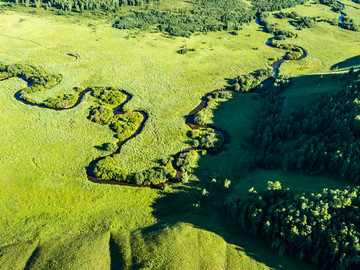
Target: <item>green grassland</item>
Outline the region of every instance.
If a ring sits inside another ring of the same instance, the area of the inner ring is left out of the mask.
[[[251,94],[233,93],[232,97],[229,101],[217,104],[216,110],[213,113],[212,122],[215,126],[224,130],[228,131],[231,137],[231,142],[227,146],[227,150],[218,155],[214,156],[207,155],[200,159],[197,174],[204,181],[208,181],[214,178],[221,181],[228,179],[240,179],[235,182],[234,194],[246,194],[249,189],[253,186],[259,189],[266,187],[268,181],[280,181],[286,187],[290,187],[295,190],[301,192],[305,192],[320,191],[324,188],[338,188],[355,185],[350,181],[326,174],[318,175],[309,175],[296,172],[289,172],[281,170],[266,170],[258,168],[253,169],[253,165],[255,156],[254,145],[250,143],[255,131],[258,118],[265,101],[260,95],[255,93]],[[322,96],[336,93],[345,87],[340,74],[326,74],[322,75],[305,75],[299,76],[293,79],[291,84],[280,94],[287,97],[286,106],[284,110],[298,109],[305,105],[319,101]]]
[[[257,169],[249,172],[255,148],[249,143],[264,101],[259,95],[233,93],[229,101],[212,104],[214,111],[210,123],[228,132],[232,139],[226,150],[217,156],[206,155],[200,159],[194,177],[202,181],[192,181],[187,186],[179,184],[166,193],[155,189],[96,184],[87,181],[86,168],[90,161],[107,153],[95,147],[116,140],[108,127],[94,124],[85,119],[95,100],[88,94],[76,108],[63,111],[32,107],[16,100],[13,95],[25,85],[23,80],[14,78],[0,83],[0,140],[0,191],[0,269],[259,269],[312,269],[305,263],[300,263],[286,255],[282,257],[259,239],[246,236],[235,236],[236,227],[214,210],[195,212],[191,206],[202,187],[201,183],[216,178],[222,181],[226,178],[231,180],[234,193],[242,193],[252,186],[268,181],[292,178],[288,186],[297,186],[299,191],[349,185],[345,181],[325,176],[306,176],[280,171],[269,172]],[[137,30],[126,31],[114,29],[105,21],[79,16],[56,16],[46,12],[36,15],[14,11],[0,14],[0,63],[20,63],[40,66],[52,73],[61,73],[64,79],[50,91],[34,93],[34,98],[39,101],[70,91],[74,86],[111,86],[128,91],[134,96],[124,109],[147,111],[149,118],[141,134],[125,144],[116,159],[119,167],[135,172],[151,167],[160,159],[171,155],[189,146],[184,116],[198,105],[202,96],[212,90],[222,88],[226,83],[225,79],[266,67],[271,59],[284,55],[283,51],[266,46],[265,41],[272,36],[261,31],[256,23],[244,26],[235,36],[225,32],[192,35],[190,38],[166,38],[163,34]],[[359,34],[322,23],[312,29],[297,31],[286,20],[270,19],[282,27],[296,31],[299,38],[287,42],[305,47],[309,57],[297,62],[289,61],[281,65],[281,73],[296,76],[315,72],[328,73],[333,65],[359,55]],[[311,77],[305,84],[301,75],[288,90],[289,106],[301,106],[310,94],[315,99],[321,92],[341,90],[341,83],[334,85],[330,78]],[[299,14],[336,16],[328,7],[320,5],[294,7]],[[176,53],[183,45],[197,49],[184,55]],[[185,212],[176,213],[178,205],[191,205]],[[158,214],[159,209],[168,208],[165,214]],[[76,61],[69,53],[80,56]]]
[[[298,45],[305,49],[307,53],[307,57],[298,62],[294,61],[289,61],[283,64],[280,69],[280,74],[285,74],[294,76],[300,74],[321,73],[325,73],[334,65],[343,61],[342,58],[346,55],[347,59],[357,56],[360,49],[360,33],[342,29],[339,27],[331,25],[325,22],[317,22],[315,27],[311,28],[298,30],[288,22],[292,19],[277,19],[273,16],[269,16],[268,21],[273,24],[277,24],[277,28],[291,31],[297,34],[297,38],[293,40],[280,41],[286,43]],[[319,17],[319,19],[337,19],[341,13],[332,12],[330,7],[318,4],[307,4],[293,8],[285,9],[282,12],[288,12],[295,11],[302,16]],[[346,6],[347,2],[351,2],[353,6],[360,7],[360,5],[349,1],[343,1],[345,5],[344,12],[351,10],[348,15],[352,18],[360,18],[359,10]],[[281,57],[282,50],[278,50],[279,57]]]
[[[257,40],[266,40],[267,34],[255,31],[258,26],[252,25],[238,36],[233,36],[226,33],[211,33],[205,36],[194,36],[189,39],[179,39],[174,40],[162,37],[161,34],[151,34],[144,32],[136,34],[114,29],[105,24],[100,24],[95,34],[87,25],[87,20],[80,25],[51,21],[41,22],[44,18],[34,18],[15,15],[9,17],[5,15],[2,22],[2,29],[4,34],[36,41],[56,51],[50,50],[25,41],[4,37],[6,48],[2,49],[7,58],[12,55],[12,59],[1,59],[8,62],[24,62],[42,66],[49,71],[64,74],[64,80],[50,92],[39,93],[38,98],[44,98],[50,95],[68,91],[74,86],[108,85],[124,89],[135,96],[127,106],[134,109],[147,111],[150,115],[143,135],[129,142],[122,150],[127,159],[119,158],[118,162],[127,169],[128,164],[137,165],[131,170],[139,170],[151,166],[155,160],[174,153],[184,148],[183,142],[186,130],[182,117],[195,107],[203,94],[213,89],[220,88],[225,84],[224,78],[230,77],[266,66],[267,60],[272,54],[272,49],[260,45]],[[183,55],[175,53],[183,45],[197,49],[194,53]],[[73,58],[64,54],[68,52],[77,52],[81,57],[75,63]],[[24,45],[17,53],[12,50],[19,41]],[[250,37],[245,37],[249,32],[256,32]],[[260,47],[254,54],[253,47]],[[44,25],[34,29],[32,25]],[[19,23],[20,18],[26,18],[23,22]],[[126,38],[135,34],[135,38]],[[135,150],[141,148],[141,153]]]

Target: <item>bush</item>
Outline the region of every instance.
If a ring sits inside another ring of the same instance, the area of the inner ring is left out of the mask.
[[[108,107],[102,105],[91,109],[89,113],[88,119],[96,123],[103,125],[110,123],[114,115],[113,112],[113,110]]]
[[[198,147],[202,149],[209,150],[213,152],[217,152],[222,145],[224,140],[223,136],[222,136],[221,132],[215,130],[211,128],[197,128],[199,129],[191,130],[189,133],[190,138],[194,140],[199,143]]]
[[[57,109],[62,109],[70,107],[76,104],[77,100],[78,100],[79,96],[75,94],[64,94],[54,98],[50,98],[43,102],[46,107]]]
[[[195,165],[199,158],[199,156],[198,152],[194,150],[189,150],[191,151],[185,152],[180,154],[176,161],[176,165],[178,166],[180,171],[182,171],[182,173],[186,172],[188,173],[192,173]]]
[[[183,48],[177,51],[177,53],[181,54],[185,54],[190,51],[195,51],[195,49],[193,48],[189,49],[187,48]]]
[[[108,152],[113,153],[115,152],[118,147],[118,145],[116,143],[112,142],[110,143],[106,143],[103,145],[103,149]]]
[[[115,116],[111,119],[110,126],[110,127],[113,131],[117,133],[116,137],[120,140],[118,141],[123,141],[127,138],[133,134],[134,134],[141,124],[144,119],[143,115],[140,112],[136,111],[132,111],[124,114],[120,114]]]
[[[116,106],[122,104],[126,99],[126,95],[119,90],[115,89],[111,87],[92,87],[91,90],[92,90],[91,95],[97,98],[97,101],[101,104],[105,104]]]

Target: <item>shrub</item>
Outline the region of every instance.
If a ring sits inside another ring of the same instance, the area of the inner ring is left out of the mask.
[[[119,90],[115,89],[111,87],[93,87],[91,88],[92,90],[91,95],[97,98],[99,103],[101,104],[116,105],[114,106],[119,105],[122,103],[126,100],[126,95],[124,94]]]
[[[124,114],[120,114],[115,116],[111,119],[110,126],[110,127],[113,131],[117,133],[116,137],[120,140],[118,141],[123,141],[127,138],[133,134],[134,134],[141,124],[144,119],[143,115],[140,112],[136,111],[132,111]]]
[[[110,123],[113,117],[113,110],[105,106],[102,105],[91,109],[89,113],[88,119],[96,123],[103,125]]]
[[[79,97],[75,94],[64,94],[54,98],[50,98],[43,102],[46,107],[58,109],[63,108],[67,108],[72,106],[75,105]]]
[[[221,146],[222,146],[224,139],[221,133],[221,132],[215,130],[211,128],[199,128],[201,129],[197,129],[189,131],[190,138],[198,142],[200,148],[202,149],[209,150],[214,152],[218,151]]]

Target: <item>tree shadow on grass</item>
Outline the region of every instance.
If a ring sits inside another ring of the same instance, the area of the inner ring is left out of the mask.
[[[259,94],[253,93],[244,94],[234,93],[233,98],[225,102],[220,103],[213,112],[212,125],[227,132],[231,137],[231,141],[219,155],[206,155],[201,157],[194,172],[198,180],[194,180],[184,185],[180,184],[172,186],[170,191],[157,198],[153,204],[153,214],[159,222],[151,226],[141,229],[142,235],[151,235],[155,233],[161,233],[165,228],[174,227],[180,223],[190,224],[192,227],[212,232],[221,237],[229,244],[235,245],[235,249],[245,253],[248,257],[275,269],[317,269],[310,264],[291,257],[287,254],[280,256],[278,250],[271,248],[269,243],[264,238],[250,235],[246,231],[242,231],[237,223],[229,217],[224,206],[224,202],[231,194],[231,186],[236,184],[253,169],[256,152],[255,146],[251,142],[256,130],[257,123],[265,101]],[[296,106],[301,106],[309,102],[309,95],[312,94],[310,102],[316,102],[322,95],[336,92],[341,86],[342,74],[321,76],[315,75],[298,77],[300,84],[290,88],[283,94],[289,96],[289,107]],[[225,179],[230,179],[233,183],[228,190],[224,185]],[[291,97],[298,101],[300,97],[304,98],[304,102],[291,103]]]
[[[360,55],[353,57],[346,60],[338,63],[332,66],[331,69],[332,70],[336,69],[336,68],[340,69],[351,68],[351,67],[358,68],[360,67]]]
[[[225,209],[216,205],[217,201],[211,194],[206,198],[201,198],[201,181],[195,181],[188,184],[186,188],[179,186],[174,187],[174,193],[169,193],[155,201],[153,214],[160,221],[157,223],[142,230],[142,234],[146,235],[155,232],[161,232],[164,228],[173,227],[180,223],[191,224],[192,227],[214,233],[224,239],[227,244],[236,245],[235,249],[245,253],[248,257],[273,269],[312,269],[312,267],[306,263],[298,261],[286,255],[282,256],[278,255],[278,250],[271,248],[269,243],[263,238],[250,235],[245,231],[240,230],[238,224],[227,216]],[[192,204],[200,202],[200,208],[196,207]],[[203,251],[199,250],[200,254]]]
[[[198,180],[182,185],[173,185],[171,191],[156,199],[153,205],[153,214],[160,222],[149,227],[142,229],[142,234],[150,234],[168,227],[172,227],[179,223],[191,224],[195,228],[202,229],[219,235],[229,244],[235,245],[237,250],[245,252],[247,256],[272,268],[278,269],[283,267],[287,269],[312,269],[310,265],[298,261],[287,256],[280,256],[277,250],[270,248],[270,244],[263,238],[249,235],[245,232],[240,230],[238,224],[229,218],[223,205],[224,200],[230,195],[230,190],[224,187],[224,179],[229,179],[235,184],[237,180],[245,176],[252,167],[255,154],[254,149],[250,142],[249,136],[256,127],[258,117],[265,100],[255,93],[247,94],[234,93],[233,98],[225,102],[220,103],[214,112],[213,125],[229,132],[232,138],[230,144],[217,156],[206,155],[201,157],[194,172]],[[208,193],[205,197],[203,194],[204,187]],[[216,177],[216,182],[211,180]]]

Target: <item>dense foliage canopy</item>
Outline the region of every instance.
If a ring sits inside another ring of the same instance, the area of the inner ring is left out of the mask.
[[[324,96],[319,103],[307,105],[306,107],[290,111],[284,111],[287,105],[287,97],[282,96],[273,89],[266,96],[266,104],[259,122],[254,142],[259,149],[259,161],[264,167],[269,168],[283,167],[285,169],[295,169],[315,172],[327,170],[358,182],[360,178],[360,106],[360,88],[359,71],[355,72],[351,70],[348,74],[343,75],[341,79],[348,81],[345,89],[330,97]]]
[[[240,224],[241,228],[253,234],[264,235],[271,243],[273,247],[280,249],[280,254],[287,252],[300,258],[308,260],[324,269],[354,269],[360,265],[360,246],[359,242],[360,234],[359,228],[360,220],[360,213],[359,209],[360,203],[359,196],[360,188],[347,188],[343,190],[334,190],[324,189],[321,193],[301,194],[296,195],[288,189],[283,189],[279,182],[269,182],[267,189],[258,192],[252,188],[245,199],[230,199],[227,204],[228,210],[232,217]]]

